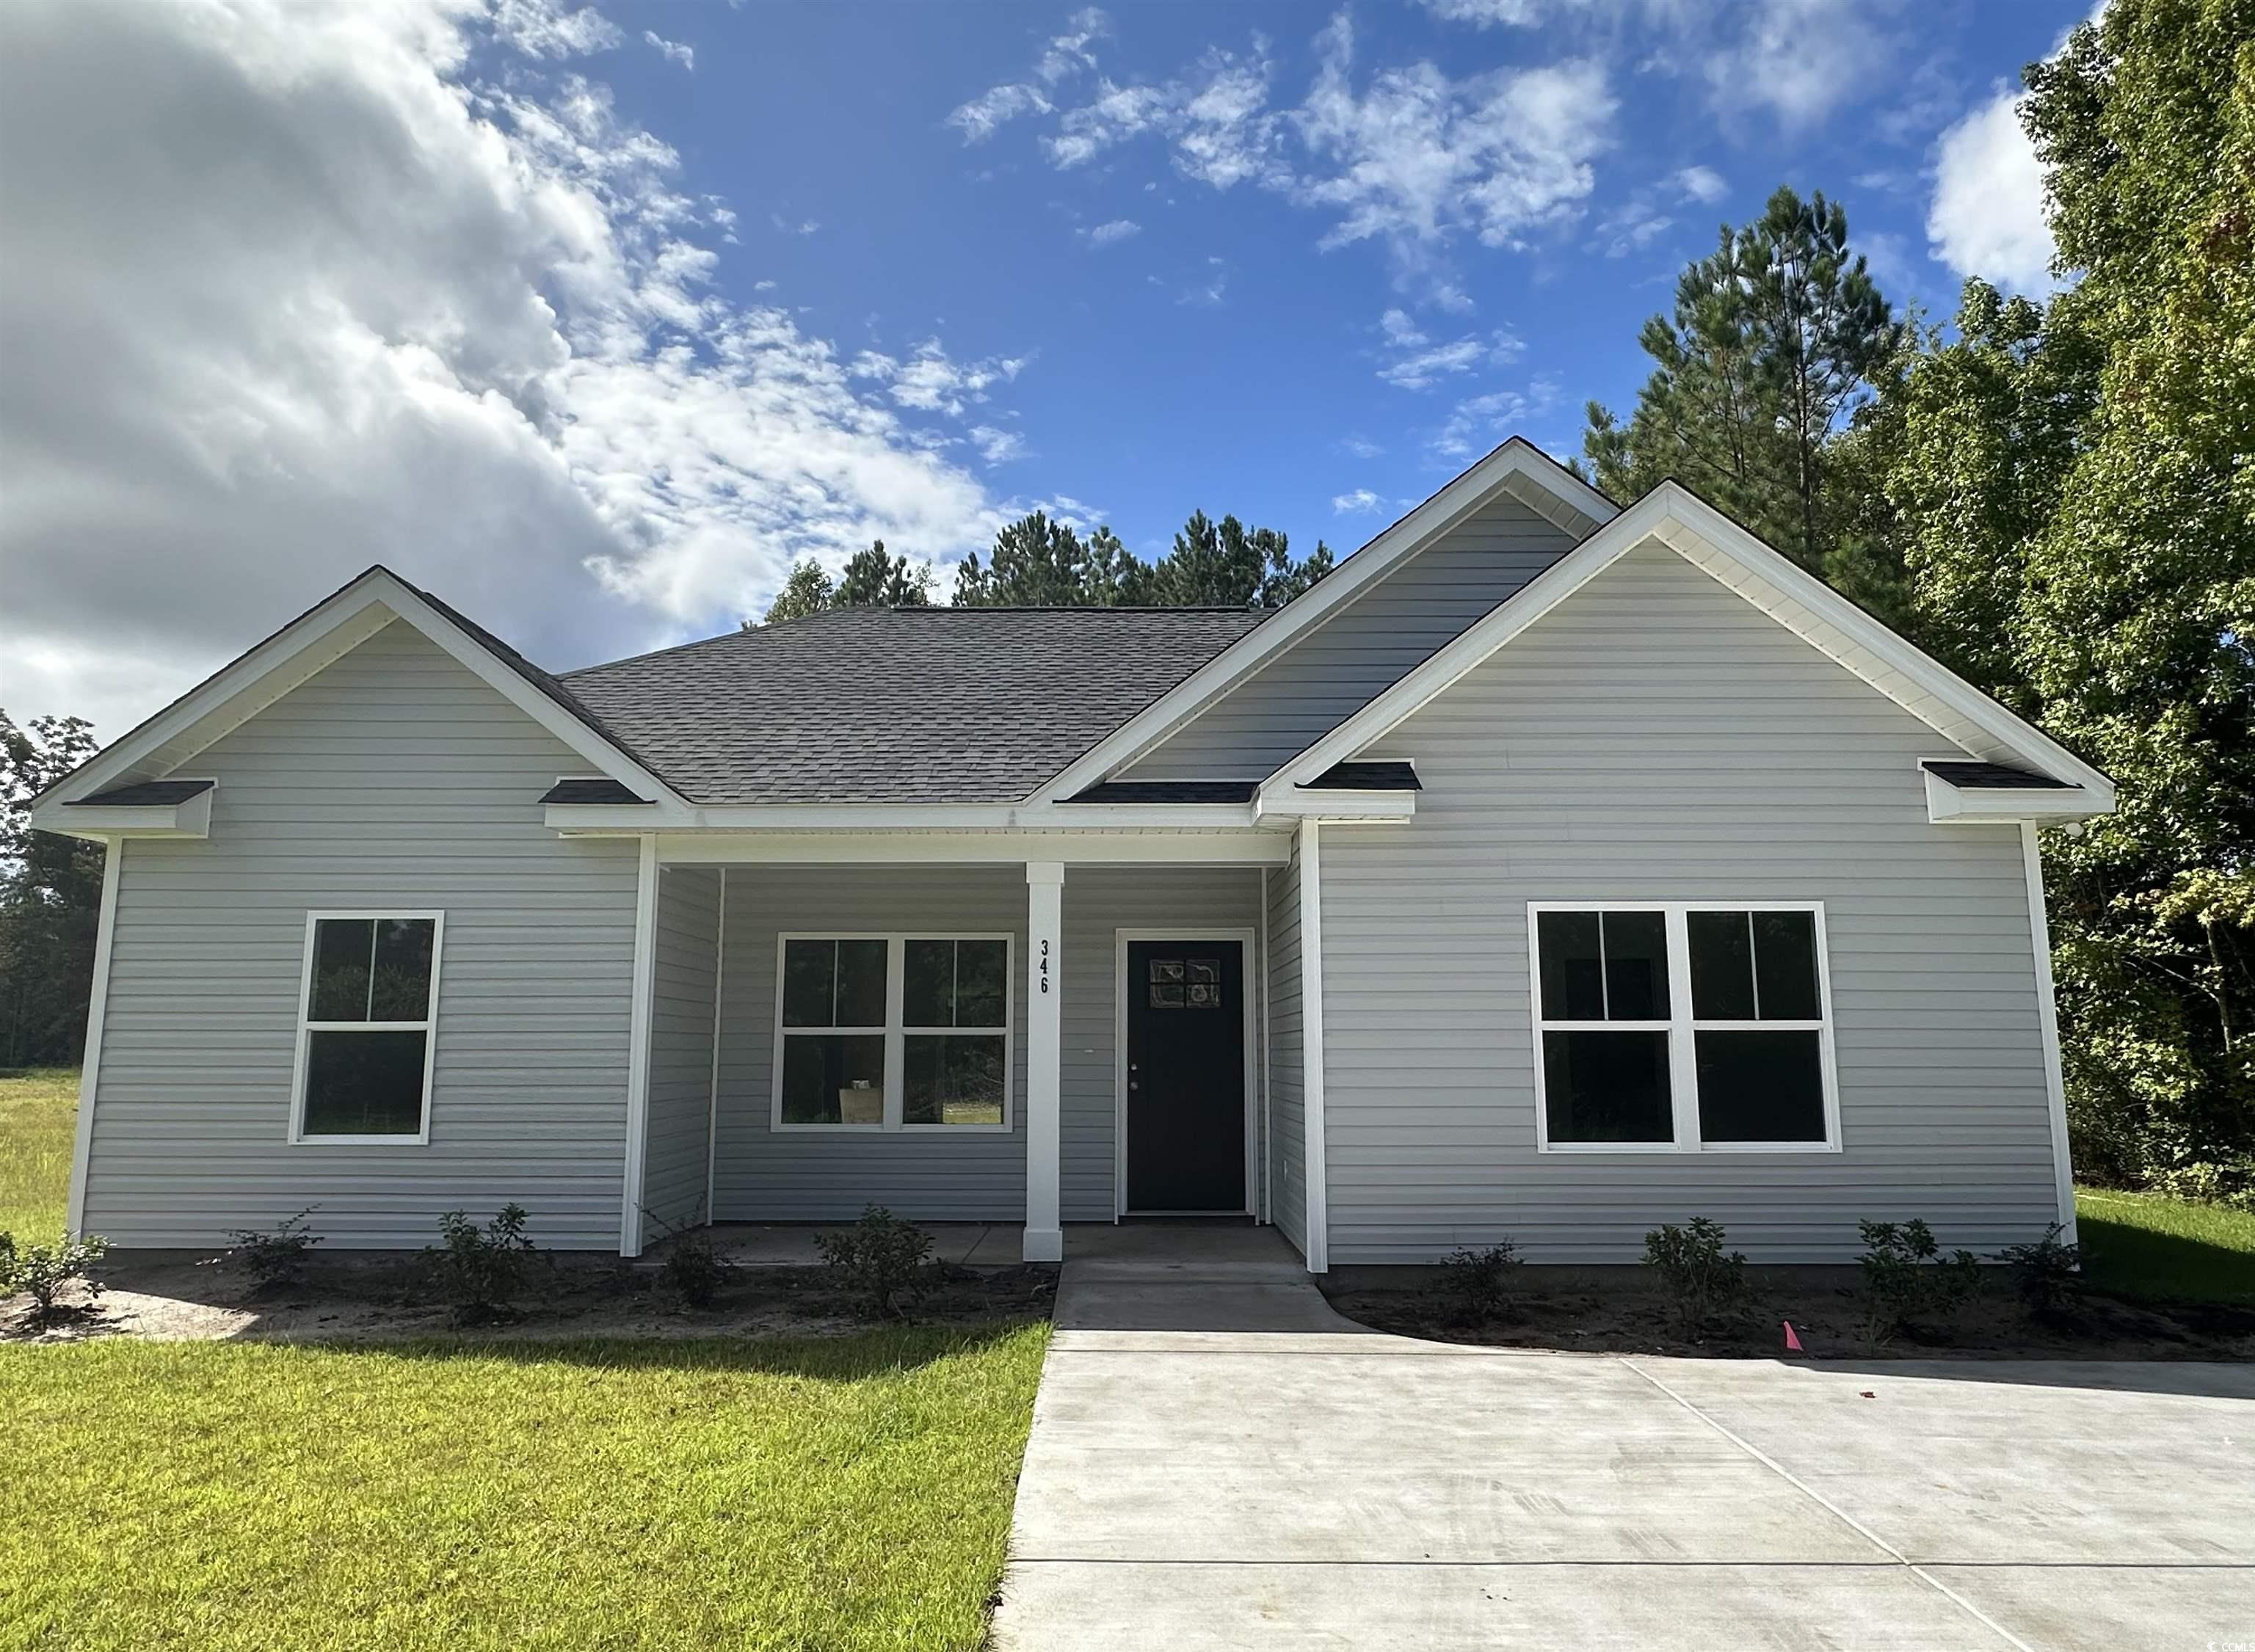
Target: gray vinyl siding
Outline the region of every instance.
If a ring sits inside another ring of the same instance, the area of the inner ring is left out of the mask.
[[[649,1099],[643,1205],[645,1242],[676,1228],[706,1221],[713,1086],[713,1053],[720,874],[712,868],[668,867],[661,872],[657,903]]]
[[[1265,1148],[1269,1180],[1271,1219],[1298,1250],[1306,1251],[1306,1200],[1299,865],[1296,843],[1291,864],[1268,872],[1268,1082],[1270,1138]]]
[[[715,1209],[720,1221],[836,1221],[852,1218],[874,1201],[915,1220],[1023,1222],[1027,891],[1022,865],[991,866],[730,868],[727,880]],[[1014,936],[1012,1132],[973,1134],[778,1131],[771,1129],[777,938],[783,933],[1008,933]],[[1113,1212],[1116,1022],[1115,935],[1120,928],[1258,927],[1260,886],[1254,869],[1150,866],[1111,868],[1072,865],[1065,877],[1061,944],[1061,1204],[1064,1221],[1111,1221]]]
[[[123,846],[90,1155],[86,1226],[122,1246],[203,1246],[314,1205],[312,1226],[333,1248],[421,1246],[434,1241],[436,1216],[456,1207],[483,1216],[512,1199],[530,1209],[533,1237],[544,1247],[615,1249],[619,1240],[636,872],[631,841],[562,841],[544,827],[539,797],[559,774],[584,772],[587,764],[406,624],[394,622],[191,760],[186,772],[218,778],[208,841],[135,841]],[[287,1141],[308,909],[442,908],[446,912],[428,1144],[330,1146]]]
[[[1399,827],[1334,829],[1323,834],[1330,1240],[1334,1262],[1422,1262],[1508,1234],[1540,1261],[1633,1260],[1649,1228],[1705,1214],[1756,1261],[1852,1259],[1858,1219],[1925,1217],[1945,1244],[1985,1250],[2038,1236],[2056,1211],[2031,927],[2017,829],[1930,825],[1914,764],[1954,750],[1893,704],[1666,550],[1647,546],[1606,571],[1372,749],[1372,757],[1415,758],[1425,787],[1416,821]],[[1836,1154],[1536,1154],[1527,909],[1530,900],[1821,900],[1826,913],[1844,1151]]]
[[[1270,774],[1572,549],[1573,537],[1524,504],[1507,497],[1492,501],[1338,610],[1129,768],[1128,776],[1179,778],[1255,778]]]

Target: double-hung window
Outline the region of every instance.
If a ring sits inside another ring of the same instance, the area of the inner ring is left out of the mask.
[[[1811,903],[1535,903],[1530,909],[1536,1044],[1539,1144],[1547,1151],[1824,1151],[1839,1146],[1822,907]]]
[[[444,915],[437,912],[316,913],[308,915],[292,1113],[292,1138],[347,1144],[427,1142],[434,1020]]]
[[[1010,1128],[1012,941],[1006,935],[787,935],[781,936],[773,1122],[777,1130],[1001,1131]]]

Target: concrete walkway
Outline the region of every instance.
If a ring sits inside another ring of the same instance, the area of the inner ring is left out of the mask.
[[[2215,1364],[1886,1362],[1855,1366],[1514,1354],[1430,1344],[1366,1331],[1336,1316],[1273,1235],[1267,1253],[1195,1261],[1167,1249],[1069,1259],[1022,1481],[994,1644],[1001,1652],[1238,1648],[1760,1648],[2083,1649],[2255,1646],[2255,1370]]]

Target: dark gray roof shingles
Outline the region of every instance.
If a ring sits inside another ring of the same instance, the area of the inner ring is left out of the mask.
[[[996,609],[938,607],[836,610],[565,674],[557,682],[600,725],[686,797],[707,804],[1014,802],[1026,797],[1123,722],[1262,621],[1266,610],[1149,608]]]
[[[178,805],[213,788],[214,782],[209,779],[165,779],[129,784],[73,801],[66,807],[158,807]]]
[[[1927,760],[1921,766],[1956,788],[1964,789],[2079,789],[2052,777],[1996,763],[1975,760]]]

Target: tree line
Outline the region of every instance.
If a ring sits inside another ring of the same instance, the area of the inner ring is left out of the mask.
[[[2077,834],[2046,833],[2047,888],[2076,1165],[2083,1175],[2255,1202],[2255,4],[2247,0],[2118,0],[2052,59],[2026,70],[2021,117],[2046,167],[2061,291],[2044,305],[1970,281],[1948,327],[1893,309],[1851,244],[1838,204],[1781,188],[1757,222],[1721,231],[1716,251],[1682,271],[1670,312],[1643,328],[1652,370],[1627,416],[1590,405],[1582,458],[1597,486],[1622,500],[1672,474],[2117,780],[2120,808]]]
[[[1652,372],[1625,417],[1592,403],[1578,468],[1619,500],[1672,474],[2117,780],[2120,808],[2076,835],[2047,832],[2047,892],[2077,1171],[2087,1176],[2255,1203],[2255,0],[2118,0],[2026,74],[2022,117],[2045,164],[2062,290],[2043,305],[1971,281],[1947,326],[1886,301],[1834,201],[1781,188],[1756,222],[1720,230],[1715,251],[1682,271],[1670,311],[1642,329]],[[20,729],[0,713],[0,1064],[75,1060],[82,1038],[101,871],[95,847],[27,830],[27,799],[92,749],[84,722],[47,718]],[[952,600],[966,605],[1282,605],[1329,571],[1329,548],[1294,562],[1284,534],[1193,514],[1164,556],[1145,563],[1105,527],[1087,532],[1036,511],[959,566]],[[772,623],[834,606],[929,603],[933,575],[876,543],[832,577],[801,562],[766,618]]]

